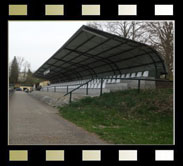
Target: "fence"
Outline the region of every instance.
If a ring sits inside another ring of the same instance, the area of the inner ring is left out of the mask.
[[[42,90],[46,90],[48,92],[64,92],[65,94],[64,96],[70,95],[69,100],[70,104],[72,100],[72,93],[78,90],[79,89],[84,88],[85,90],[86,95],[89,95],[89,89],[90,89],[89,85],[93,80],[92,78],[91,80],[87,80],[87,81],[81,84],[63,85],[55,85],[42,88]],[[134,89],[134,87],[136,88],[138,93],[139,93],[142,85],[143,85],[142,82],[147,81],[155,82],[155,87],[159,88],[163,88],[162,83],[166,83],[166,87],[172,85],[173,81],[171,81],[163,79],[159,79],[141,78],[112,78],[112,80],[110,82],[111,85],[114,81],[115,79],[119,84],[120,80],[126,80],[131,81],[129,82],[136,81],[132,84],[136,85],[132,88]],[[96,80],[100,80],[100,83],[98,87],[97,87],[99,90],[100,91],[99,94],[102,95],[104,87],[105,88],[104,84],[109,83],[109,82],[105,81],[110,79],[107,78],[101,78]],[[71,90],[71,91],[68,90],[72,89]]]
[[[55,85],[44,87],[40,90],[42,91],[53,92],[61,92],[68,93],[69,91],[69,89],[74,89],[78,87],[78,86],[82,84],[73,84],[71,85]]]
[[[156,83],[158,82],[171,83],[172,85],[173,81],[159,79],[155,79],[141,78],[114,78],[112,79],[121,80],[132,80],[130,81],[136,80],[137,82],[137,91],[139,94],[141,87],[141,82],[144,81],[154,81]],[[88,86],[89,82],[93,81],[91,80],[89,80],[89,81],[85,83],[80,85],[76,88],[68,92],[63,96],[65,96],[69,94],[70,95],[69,99],[69,103],[71,103],[72,99],[72,93],[77,90],[81,88],[82,86],[86,85],[86,95],[88,95]],[[106,78],[101,78],[100,91],[100,95],[102,95],[103,91],[103,83],[105,79],[106,81]]]

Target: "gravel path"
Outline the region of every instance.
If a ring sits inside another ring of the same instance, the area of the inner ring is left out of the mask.
[[[55,145],[55,144],[59,145],[68,144],[68,145],[73,144],[84,144],[82,145],[91,144],[105,144],[107,143],[100,139],[94,134],[90,133],[68,121],[63,118],[58,114],[58,110],[55,109],[35,99],[24,92],[17,91],[14,95],[10,97],[9,114],[9,144],[12,145]]]

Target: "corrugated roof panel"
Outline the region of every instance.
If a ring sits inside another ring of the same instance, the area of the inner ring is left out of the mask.
[[[156,51],[149,46],[105,32],[91,28],[86,26],[82,26],[53,56],[48,60],[35,72],[35,76],[42,77],[54,82],[61,81],[66,81],[80,79],[92,78],[118,74],[125,73],[135,72],[147,70],[155,71],[152,73],[167,73],[166,66],[162,58]],[[42,73],[50,68],[50,73],[46,75]]]

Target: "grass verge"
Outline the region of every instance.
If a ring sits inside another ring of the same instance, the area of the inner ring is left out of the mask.
[[[69,105],[64,106],[59,108],[61,116],[70,121],[83,128],[100,136],[104,140],[109,143],[114,144],[173,144],[173,89],[157,89],[155,90],[143,90],[139,93],[137,93],[137,90],[130,90],[106,93],[99,97],[87,97],[76,102],[73,102]]]

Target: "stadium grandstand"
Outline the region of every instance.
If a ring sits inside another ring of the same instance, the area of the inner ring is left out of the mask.
[[[119,90],[131,88],[136,88],[138,85],[138,79],[142,79],[141,86],[145,88],[155,87],[155,81],[148,81],[142,80],[144,79],[159,79],[161,75],[167,75],[167,68],[163,59],[159,53],[156,50],[149,46],[132,40],[121,37],[96,29],[83,25],[61,48],[38,69],[34,74],[37,77],[51,81],[49,86],[42,87],[42,90],[56,91],[61,92],[68,92],[74,89],[79,89],[81,93],[83,89],[87,89],[91,92],[97,89],[103,89],[103,92],[108,92],[112,90]]]

